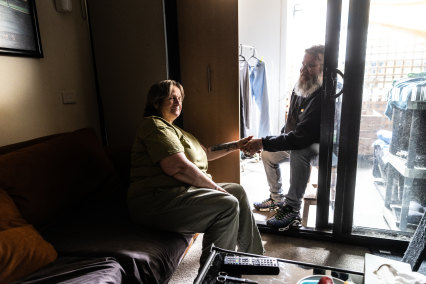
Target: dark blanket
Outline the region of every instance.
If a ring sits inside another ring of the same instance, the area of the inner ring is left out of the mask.
[[[98,197],[88,200],[77,208],[61,218],[58,222],[42,232],[43,237],[49,242],[53,244],[60,256],[75,257],[112,257],[120,264],[124,271],[123,283],[167,283],[176,269],[182,256],[193,235],[185,235],[171,232],[167,232],[145,227],[132,223],[128,216],[125,207],[119,206],[122,202],[112,201],[111,196],[105,200]]]
[[[49,283],[63,283],[74,284],[89,283],[93,284],[110,283],[122,283],[125,277],[124,269],[121,266],[115,259],[107,257],[108,258],[93,258],[71,257],[61,257],[54,262],[26,278],[12,283],[13,284],[21,283],[24,284],[34,283],[32,284]]]
[[[124,270],[126,275],[124,283],[167,283],[177,267],[181,257],[189,243],[192,235],[187,236],[168,232],[162,232],[125,223],[121,224],[76,224],[65,226],[60,230],[53,231],[46,234],[45,238],[54,245],[60,255],[68,256],[95,257],[113,257],[120,263]]]

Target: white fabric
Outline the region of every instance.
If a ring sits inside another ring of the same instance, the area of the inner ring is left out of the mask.
[[[377,277],[379,284],[426,284],[426,276],[417,272],[406,272],[398,271],[398,269],[389,264],[382,264],[374,273]]]

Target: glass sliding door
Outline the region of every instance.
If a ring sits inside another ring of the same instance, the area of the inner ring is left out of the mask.
[[[353,234],[397,238],[403,240],[408,238],[416,228],[426,208],[426,153],[425,149],[426,121],[426,26],[423,16],[426,6],[426,1],[382,0],[371,0],[365,62],[365,69],[360,120],[360,131],[358,141],[358,150],[353,220]]]
[[[352,231],[355,189],[356,179],[357,156],[358,139],[362,99],[365,59],[365,53],[367,38],[369,7],[370,1],[366,0],[361,0],[357,1],[351,0],[348,6],[346,48],[344,66],[344,75],[343,96],[341,104],[341,120],[338,124],[339,130],[337,177],[333,231],[334,236],[338,238],[345,238],[351,235]]]
[[[325,41],[324,74],[324,94],[322,108],[319,168],[319,175],[318,180],[319,188],[317,196],[317,210],[316,229],[323,230],[330,229],[333,222],[335,203],[338,152],[340,115],[342,96],[342,74],[340,65],[339,55],[342,49],[341,45],[345,42],[345,32],[347,16],[347,6],[343,5],[342,0],[329,0],[327,3],[327,19]]]
[[[425,116],[426,84],[424,80],[426,73],[426,28],[420,12],[426,10],[426,1],[380,0],[282,0],[281,5],[281,14],[273,14],[280,19],[283,33],[281,37],[282,48],[276,61],[280,63],[279,74],[280,82],[278,88],[280,97],[274,101],[286,106],[286,99],[298,77],[303,50],[311,44],[325,43],[324,86],[321,125],[321,137],[316,198],[311,204],[306,224],[301,228],[287,233],[331,238],[346,241],[376,241],[396,246],[408,240],[426,207],[424,188],[426,187],[426,153],[425,149],[426,123]],[[255,201],[262,199],[267,188],[266,179],[259,178],[255,183],[242,181]],[[268,58],[267,47],[260,44],[265,40],[257,41],[252,34],[241,32],[242,44],[250,44],[264,51],[266,62],[275,62]],[[278,125],[283,125],[285,114],[279,113]],[[284,174],[288,178],[288,164],[284,164]],[[253,24],[253,16],[244,23]],[[260,21],[257,26],[267,25]],[[264,173],[262,164],[259,170]]]

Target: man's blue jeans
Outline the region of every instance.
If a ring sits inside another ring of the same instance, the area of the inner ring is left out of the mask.
[[[303,196],[305,192],[310,176],[311,170],[311,163],[315,160],[319,153],[319,143],[313,143],[309,147],[299,150],[273,152],[263,151],[261,155],[267,178],[270,189],[270,196],[274,201],[283,202],[287,205],[289,205],[295,210],[300,210]],[[283,194],[280,164],[286,160],[290,158],[290,186],[287,194]]]

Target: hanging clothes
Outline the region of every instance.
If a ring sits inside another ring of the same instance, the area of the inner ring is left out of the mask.
[[[239,70],[240,92],[240,137],[243,138],[247,136],[247,129],[250,128],[250,121],[251,101],[250,94],[249,69],[248,62],[244,59],[245,60],[240,60],[239,65]]]
[[[250,119],[254,119],[252,125],[254,129],[249,135],[252,135],[256,137],[264,137],[270,135],[269,103],[267,86],[266,73],[266,69],[265,64],[262,60],[257,60],[257,63],[253,66],[249,66],[250,78],[250,82],[251,96],[253,100],[256,107],[253,107],[254,111],[252,110],[250,113]]]

